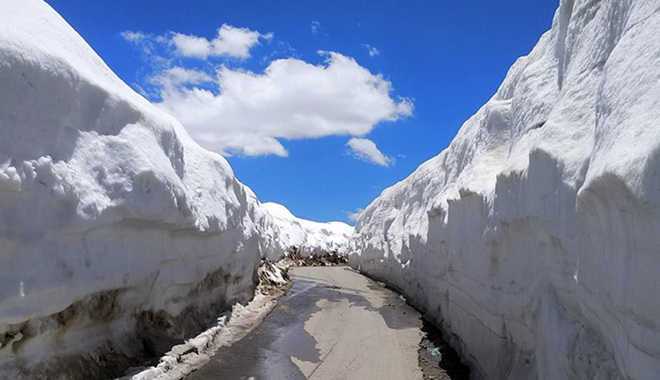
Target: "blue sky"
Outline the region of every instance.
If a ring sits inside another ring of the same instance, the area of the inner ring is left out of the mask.
[[[300,217],[316,220],[348,220],[349,213],[365,206],[389,186],[409,175],[418,165],[445,149],[463,122],[491,97],[514,60],[530,51],[542,33],[549,28],[558,0],[492,2],[484,0],[462,1],[227,1],[117,0],[111,1],[49,0],[50,4],[78,31],[120,77],[154,101],[175,112],[195,137],[212,149],[225,152],[237,176],[263,200],[280,202]],[[281,95],[282,100],[264,100],[249,106],[227,107],[227,103],[252,103],[255,98],[245,95],[252,87]],[[203,106],[205,111],[189,112],[194,88],[207,90],[213,99]],[[174,67],[199,74],[181,85],[163,74]],[[237,39],[232,45],[229,32],[217,45],[213,42],[224,23]],[[173,42],[176,35],[194,37],[203,44],[181,45]],[[263,144],[252,146],[258,139],[240,134],[241,128],[251,129],[254,136],[263,137]],[[225,67],[224,81],[215,81],[216,69]],[[368,139],[383,154],[379,156],[360,139]],[[234,96],[228,100],[218,87],[220,83]],[[139,34],[141,40],[127,38],[127,31]],[[351,138],[357,138],[355,149],[347,145]],[[301,119],[289,118],[301,108]],[[165,86],[179,86],[172,92],[165,92]],[[287,58],[277,66],[272,61]],[[308,94],[305,84],[315,88]],[[320,51],[339,53],[334,57]],[[242,124],[242,114],[250,125]],[[233,135],[231,143],[222,140]]]

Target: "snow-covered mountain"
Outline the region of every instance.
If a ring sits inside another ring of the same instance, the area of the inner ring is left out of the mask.
[[[561,0],[550,31],[544,34],[532,52],[515,63],[493,98],[466,122],[447,149],[418,168],[411,176],[383,192],[361,215],[357,227],[356,250],[351,256],[351,264],[396,286],[447,329],[466,358],[474,365],[476,377],[498,379],[603,379],[608,378],[660,379],[660,84],[660,0]]]
[[[353,227],[341,222],[335,222],[321,223],[307,220],[295,217],[287,208],[282,205],[275,203],[263,203],[262,206],[272,218],[272,222],[267,222],[263,223],[267,235],[274,236],[284,250],[294,247],[299,249],[300,253],[304,256],[334,252],[343,255],[348,253],[351,241],[354,231]]]
[[[128,87],[54,10],[41,0],[0,0],[0,378],[46,378],[53,374],[83,378],[109,377],[145,355],[166,351],[172,343],[195,334],[235,302],[248,300],[254,291],[257,266],[262,256],[278,258],[289,244],[290,235],[282,235],[273,226],[287,227],[261,206],[252,191],[239,182],[225,159],[196,145],[178,121],[164,113]],[[315,231],[305,241],[322,238]],[[333,247],[334,239],[321,242]]]

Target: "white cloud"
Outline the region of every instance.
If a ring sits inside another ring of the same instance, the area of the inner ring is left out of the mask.
[[[174,46],[178,54],[182,56],[202,59],[206,59],[211,56],[224,56],[236,58],[245,59],[250,57],[250,50],[258,43],[260,39],[269,40],[273,37],[272,33],[264,34],[245,28],[235,27],[224,23],[218,30],[217,35],[213,40],[209,40],[203,37],[178,33],[174,33],[171,38],[171,42]]]
[[[183,68],[177,66],[165,70],[150,78],[150,83],[164,87],[173,88],[178,86],[195,85],[206,83],[213,82],[214,78],[204,72],[196,70]]]
[[[312,21],[311,24],[311,28],[312,34],[316,35],[317,34],[321,31],[321,25],[319,21]]]
[[[130,31],[125,31],[120,33],[121,37],[125,39],[125,40],[129,42],[136,43],[143,41],[147,37],[144,33],[140,32]]]
[[[138,31],[125,31],[120,33],[123,39],[140,49],[144,59],[148,61],[154,68],[162,68],[170,66],[171,58],[167,57],[171,54],[166,54],[167,47],[170,45],[170,37],[163,35],[156,35],[145,33]]]
[[[346,145],[350,148],[352,154],[359,159],[371,163],[382,166],[387,167],[393,164],[393,159],[383,154],[374,142],[365,138],[351,138]]]
[[[368,44],[363,44],[362,46],[366,48],[370,57],[372,57],[380,55],[380,50],[375,47]]]
[[[287,152],[279,139],[306,139],[337,135],[363,136],[370,132],[378,123],[395,120],[412,115],[413,103],[407,99],[393,100],[391,83],[378,75],[374,75],[351,58],[337,53],[324,53],[327,57],[325,64],[315,65],[293,58],[274,60],[262,74],[222,67],[218,70],[214,79],[218,92],[194,87],[163,85],[161,89],[162,102],[158,104],[179,119],[198,142],[208,148],[224,154],[265,155],[270,154],[286,156]],[[193,75],[194,80],[207,80],[202,76]],[[178,73],[174,78],[191,76]],[[381,157],[381,163],[390,162]],[[171,72],[164,77],[172,78]],[[176,83],[170,78],[168,83]]]
[[[250,57],[250,50],[262,40],[269,41],[274,37],[272,33],[264,34],[245,28],[235,27],[224,23],[218,30],[215,38],[211,40],[203,37],[174,32],[158,35],[149,34],[137,31],[126,31],[119,33],[125,40],[141,48],[147,55],[151,55],[158,50],[168,50],[169,54],[193,58],[206,59],[210,57],[227,57],[245,59]]]
[[[211,53],[212,44],[207,38],[184,34],[176,33],[172,37],[171,42],[175,47],[178,54],[182,56],[206,59]]]

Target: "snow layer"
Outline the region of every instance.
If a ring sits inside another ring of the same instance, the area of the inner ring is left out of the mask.
[[[463,125],[455,139],[444,152],[420,166],[410,177],[388,189],[362,213],[357,226],[356,250],[351,256],[351,264],[400,288],[408,297],[451,332],[456,344],[474,367],[475,377],[499,379],[602,379],[609,378],[660,379],[660,159],[660,0],[562,0],[551,27],[528,56],[518,59],[491,100]]]
[[[213,323],[219,314],[236,302],[251,299],[256,282],[256,268],[263,254],[276,258],[284,252],[277,231],[271,231],[272,217],[260,205],[254,194],[237,180],[225,159],[195,144],[180,123],[152,105],[122,82],[87,44],[54,10],[41,0],[0,0],[0,378],[64,376],[94,378],[114,376],[143,355],[156,355]]]
[[[283,250],[296,247],[303,256],[308,256],[323,253],[337,252],[339,254],[344,255],[348,253],[354,230],[353,226],[340,222],[331,222],[323,223],[311,221],[295,217],[285,206],[275,203],[262,203],[263,208],[271,218],[271,222],[266,221],[262,224],[267,235],[273,235]]]

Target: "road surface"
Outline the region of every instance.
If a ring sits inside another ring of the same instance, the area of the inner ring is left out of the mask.
[[[422,337],[422,323],[419,313],[408,305],[395,293],[389,290],[346,267],[303,267],[292,269],[293,286],[262,324],[240,341],[229,347],[221,349],[209,363],[189,376],[189,380],[233,379],[422,379],[422,372],[418,365],[418,351]]]

